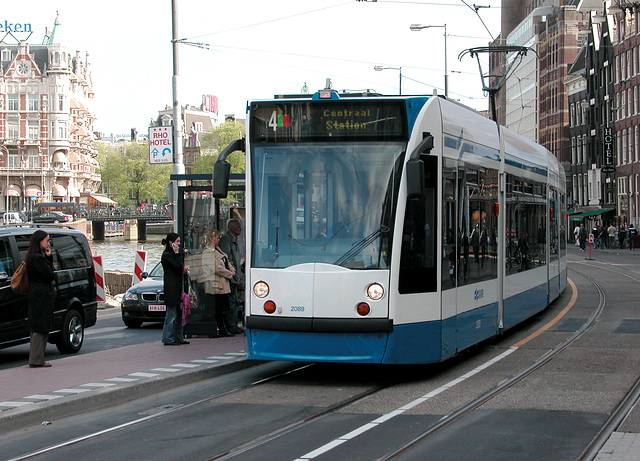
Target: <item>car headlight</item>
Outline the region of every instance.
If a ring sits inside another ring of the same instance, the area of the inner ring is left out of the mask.
[[[135,293],[131,291],[127,291],[123,297],[123,300],[126,301],[137,301],[138,298],[136,293]]]

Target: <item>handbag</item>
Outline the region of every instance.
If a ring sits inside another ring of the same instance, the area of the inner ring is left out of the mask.
[[[24,295],[28,293],[29,289],[29,281],[26,268],[26,263],[22,262],[13,275],[11,281],[11,289],[16,293]]]

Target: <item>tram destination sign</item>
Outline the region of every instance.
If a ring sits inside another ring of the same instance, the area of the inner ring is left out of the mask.
[[[397,100],[343,100],[283,101],[257,102],[251,103],[250,122],[250,142],[287,142],[359,140],[406,140],[407,127],[405,101]]]

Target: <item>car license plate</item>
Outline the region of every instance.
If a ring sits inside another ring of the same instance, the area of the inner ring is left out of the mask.
[[[164,305],[148,305],[148,311],[166,311],[166,306]]]

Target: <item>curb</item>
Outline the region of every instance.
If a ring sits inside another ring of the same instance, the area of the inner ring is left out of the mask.
[[[264,362],[251,360],[244,358],[239,358],[232,361],[214,365],[204,366],[194,370],[187,370],[173,374],[150,378],[109,388],[103,388],[90,392],[70,396],[57,400],[34,403],[26,407],[20,407],[3,412],[0,416],[0,433],[6,433],[42,423],[108,407],[115,403],[121,404],[152,393],[162,392],[170,389],[256,366]]]

